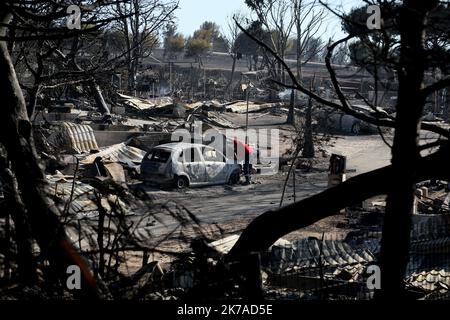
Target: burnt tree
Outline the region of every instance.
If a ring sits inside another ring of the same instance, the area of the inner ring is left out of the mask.
[[[309,225],[328,216],[336,214],[339,210],[380,194],[388,194],[382,241],[380,264],[382,272],[382,288],[377,296],[387,300],[393,298],[404,298],[403,280],[409,253],[411,222],[415,184],[421,181],[435,178],[449,181],[448,163],[449,159],[449,131],[441,127],[421,122],[426,96],[448,85],[450,80],[446,78],[425,88],[423,82],[427,67],[424,40],[428,14],[437,6],[438,1],[423,2],[416,0],[406,0],[401,6],[398,21],[401,39],[400,46],[400,57],[398,66],[399,82],[397,113],[395,118],[376,113],[372,116],[353,110],[339,86],[336,74],[331,65],[331,59],[334,48],[356,36],[351,35],[329,46],[326,62],[330,77],[340,103],[335,103],[324,99],[301,85],[283,60],[268,46],[247,32],[251,38],[277,58],[285,67],[294,85],[278,84],[303,92],[320,103],[345,112],[359,119],[375,125],[394,128],[395,132],[391,166],[354,177],[341,185],[294,204],[273,212],[268,212],[255,219],[247,228],[227,257],[233,260],[251,253],[266,250],[279,238],[295,230]],[[421,129],[431,131],[445,138],[439,151],[427,157],[421,157],[419,145],[419,133]]]
[[[0,87],[0,99],[2,103],[0,110],[0,143],[4,148],[6,161],[2,161],[2,174],[12,192],[8,200],[11,205],[9,214],[15,223],[20,277],[23,285],[29,285],[36,281],[34,257],[30,253],[31,241],[36,240],[43,260],[48,261],[52,272],[51,277],[61,285],[65,285],[68,266],[76,265],[80,267],[82,279],[82,290],[78,293],[80,297],[98,298],[102,295],[97,287],[96,281],[87,265],[77,252],[68,238],[64,228],[59,219],[60,213],[46,192],[47,183],[34,144],[32,125],[29,118],[25,101],[10,54],[15,42],[24,41],[58,40],[89,32],[115,18],[105,17],[101,22],[94,20],[99,17],[94,15],[88,23],[91,27],[80,30],[69,31],[65,26],[56,25],[50,29],[45,29],[31,25],[28,21],[56,21],[67,18],[66,11],[68,4],[63,2],[41,1],[39,10],[27,1],[6,1],[0,3]],[[100,1],[92,1],[89,10],[106,6]],[[57,4],[56,10],[43,10]],[[16,32],[23,29],[28,32]],[[12,24],[12,18],[16,19]]]

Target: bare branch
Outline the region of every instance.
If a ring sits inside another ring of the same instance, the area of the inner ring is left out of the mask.
[[[364,113],[349,108],[348,104],[344,105],[339,104],[323,98],[301,85],[288,65],[272,48],[257,38],[240,25],[238,21],[234,21],[240,29],[250,38],[267,51],[284,67],[294,85],[288,85],[275,80],[271,80],[277,84],[286,88],[297,90],[309,96],[319,103],[347,113],[358,119],[377,126],[395,128],[395,122],[387,118],[385,119],[378,119],[371,117]],[[421,128],[424,130],[431,131],[450,139],[450,131],[437,125],[426,123],[422,123]]]
[[[450,86],[450,76],[448,76],[444,78],[422,89],[422,93],[425,97],[439,90],[446,88]]]

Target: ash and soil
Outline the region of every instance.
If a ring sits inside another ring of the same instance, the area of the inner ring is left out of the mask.
[[[267,211],[279,209],[284,185],[287,177],[287,170],[282,170],[272,175],[253,175],[253,184],[231,186],[227,185],[188,189],[183,191],[167,189],[163,190],[137,183],[136,187],[143,188],[153,199],[155,206],[178,207],[183,207],[197,218],[201,227],[211,240],[216,240],[234,234],[240,234],[255,217]],[[378,135],[351,136],[347,135],[333,137],[325,147],[325,152],[316,152],[316,159],[303,161],[309,165],[295,169],[295,196],[292,174],[287,182],[283,205],[291,204],[323,191],[327,188],[328,180],[329,158],[333,152],[347,157],[347,178],[388,165],[390,157],[390,149]],[[152,230],[156,238],[163,240],[159,246],[161,250],[180,251],[189,250],[189,241],[197,237],[197,230],[188,226],[184,226],[182,237],[179,231],[179,223],[163,213],[156,216]],[[287,241],[310,237],[320,238],[324,234],[331,237],[345,237],[349,232],[358,231],[355,226],[349,223],[348,218],[345,214],[338,214],[322,220],[310,226],[294,232],[284,237]],[[280,129],[280,153],[284,158],[291,150],[296,133],[292,126],[283,124],[284,118],[278,116],[253,114],[249,116],[250,128]],[[239,126],[245,126],[245,115],[233,114],[226,114],[227,119]],[[163,261],[170,261],[170,257],[158,254],[151,256],[151,260]]]

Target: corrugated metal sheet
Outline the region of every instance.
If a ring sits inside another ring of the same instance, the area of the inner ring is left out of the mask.
[[[121,99],[123,100],[124,104],[135,109],[142,110],[152,109],[157,108],[161,108],[169,106],[173,104],[173,99],[170,97],[164,97],[149,99],[144,99],[136,97],[129,96],[121,94],[118,94]]]
[[[208,117],[203,114],[197,114],[193,117],[201,121],[214,127],[226,128],[235,129],[239,127],[235,125],[230,121],[224,118],[220,113],[216,112],[208,112]]]
[[[50,143],[58,148],[71,153],[84,153],[99,149],[93,130],[90,126],[86,125],[77,124],[69,122],[63,122],[55,132],[48,139]]]
[[[317,239],[303,239],[296,242],[295,245],[299,253],[298,258],[301,266],[301,262],[307,260],[317,260],[320,255],[322,262],[326,265],[331,265],[335,266],[347,264],[370,262],[374,260],[373,254],[369,250],[365,249],[356,250],[343,241],[325,240],[323,242]]]
[[[72,145],[74,149],[79,151],[80,153],[98,149],[97,141],[96,141],[93,129],[89,125],[84,125],[66,122],[62,124],[66,130]]]
[[[142,162],[142,160],[146,153],[145,151],[132,147],[128,146],[124,143],[114,145],[103,149],[98,153],[90,155],[84,158],[81,162],[83,164],[92,164],[97,157],[101,157],[104,162],[117,162],[132,165]]]
[[[95,190],[92,186],[76,181],[72,201],[69,206],[68,215],[62,219],[65,223],[66,231],[68,236],[76,247],[82,251],[98,250],[98,218],[99,214],[96,199]],[[102,207],[107,211],[107,217],[104,222],[104,227],[105,233],[110,235],[104,238],[104,247],[110,246],[115,240],[119,226],[125,219],[129,219],[123,224],[129,226],[134,225],[135,227],[128,231],[133,233],[132,237],[138,241],[143,246],[148,245],[151,238],[151,226],[148,219],[141,219],[137,223],[134,218],[128,218],[138,212],[140,208],[132,203],[126,203],[116,195],[111,194],[101,198]],[[47,176],[48,185],[46,190],[50,196],[59,198],[61,200],[55,202],[58,207],[60,212],[63,212],[70,198],[73,181],[68,180],[61,176]],[[129,239],[128,237],[122,237],[116,241],[118,246],[125,245]],[[118,207],[117,211],[112,210]],[[122,214],[112,214],[113,212]]]
[[[442,237],[442,238],[426,240],[419,241],[415,241],[411,243],[411,249],[410,249],[412,254],[416,254],[427,253],[432,252],[436,254],[439,253],[444,253],[448,254],[450,251],[450,237]]]
[[[298,270],[318,267],[320,265],[330,267],[341,267],[354,264],[366,264],[375,260],[374,255],[370,250],[363,248],[353,248],[343,241],[327,240],[321,241],[317,239],[301,239],[289,245],[273,246],[269,263],[270,268],[274,273],[287,272],[294,270]]]
[[[406,281],[411,285],[420,288],[424,290],[431,291],[438,289],[442,289],[443,286],[440,284],[444,284],[444,286],[450,287],[450,270],[440,269],[442,270],[432,270],[413,273]]]
[[[72,201],[69,205],[68,214],[75,218],[81,218],[97,216],[98,214],[98,208],[96,203],[95,190],[92,186],[78,181],[76,181],[74,187]],[[65,207],[66,203],[70,200],[70,196],[72,191],[73,181],[67,180],[57,176],[46,176],[49,183],[48,188],[48,192],[51,196],[55,196],[61,199],[61,212]],[[109,195],[111,196],[101,198],[102,205],[107,212],[111,210],[110,202],[117,203],[118,200],[122,204],[121,200],[115,195]]]
[[[72,201],[69,205],[68,212],[71,217],[80,218],[91,216],[96,216],[98,213],[98,209],[94,201],[95,197],[94,192],[94,188],[90,185],[79,182],[75,182]],[[61,206],[61,212],[64,208],[65,204],[69,201],[72,190],[73,182],[61,178],[57,176],[48,176],[47,179],[49,181],[48,192],[51,195],[62,199]]]
[[[280,106],[280,104],[276,103],[257,104],[253,102],[249,102],[248,111],[249,113],[261,111],[268,109],[269,109]],[[226,111],[234,113],[246,113],[247,111],[247,105],[246,101],[240,101],[226,106]]]

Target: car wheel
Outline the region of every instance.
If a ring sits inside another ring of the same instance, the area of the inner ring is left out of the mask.
[[[355,135],[359,135],[361,130],[361,126],[360,125],[358,122],[356,122],[352,125],[351,132],[351,133]]]
[[[189,186],[189,182],[187,178],[182,176],[178,176],[175,181],[175,185],[177,189],[181,190],[187,188]]]
[[[238,183],[240,179],[240,173],[239,171],[234,171],[230,176],[229,178],[229,182],[227,182],[231,185],[234,185]]]

